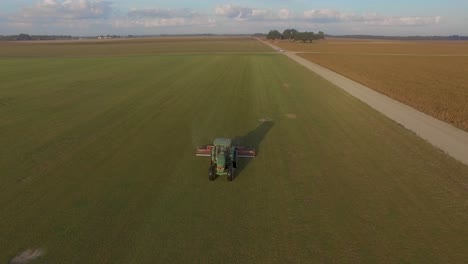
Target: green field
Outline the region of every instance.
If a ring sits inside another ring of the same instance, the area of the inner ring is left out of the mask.
[[[42,249],[45,255],[31,263],[409,263],[462,263],[468,259],[468,168],[377,112],[284,56],[275,54],[215,54],[128,56],[133,50],[123,49],[114,56],[75,58],[0,58],[0,263],[5,263],[26,249]],[[241,161],[235,180],[230,183],[222,176],[212,183],[208,179],[209,159],[194,157],[195,146],[207,144],[217,136],[235,137],[258,150],[258,158]],[[246,48],[238,51],[258,51]]]
[[[140,55],[168,54],[207,53],[240,52],[272,52],[272,50],[261,43],[248,38],[218,38],[211,37],[207,38],[165,38],[143,39],[103,40],[63,41],[51,41],[16,42],[0,41],[0,57],[68,57],[117,56]]]

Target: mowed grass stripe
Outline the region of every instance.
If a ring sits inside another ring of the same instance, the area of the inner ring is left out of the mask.
[[[1,96],[14,98],[11,104],[1,109],[0,120],[9,120],[0,132],[2,167],[0,201],[0,262],[6,262],[20,251],[30,247],[43,247],[47,254],[37,263],[131,263],[178,262],[271,263],[305,262],[382,263],[409,262],[457,263],[466,259],[466,182],[467,168],[350,96],[282,56],[268,55],[193,56],[140,57],[50,60],[41,61],[42,72],[36,76],[31,69],[31,79],[43,80],[35,87],[26,86],[9,89],[9,81],[0,90]],[[258,157],[252,160],[242,160],[237,179],[229,184],[223,176],[212,183],[207,180],[208,159],[193,157],[194,146],[209,143],[216,136],[237,137],[241,141],[258,149]],[[59,80],[46,82],[43,76],[57,68],[59,62],[65,75]],[[23,64],[8,68],[0,66],[0,76],[25,69]],[[273,119],[262,124],[258,119]],[[40,164],[50,164],[40,171]]]
[[[34,143],[44,144],[40,148],[33,151],[47,151],[47,145],[57,144],[57,133],[64,133],[70,139],[83,135],[88,135],[92,139],[100,135],[96,130],[102,128],[107,129],[111,126],[118,125],[124,118],[117,119],[118,123],[106,122],[110,120],[115,120],[115,117],[121,117],[134,113],[128,109],[136,110],[144,106],[142,100],[148,95],[142,92],[146,89],[153,89],[154,94],[160,102],[157,107],[162,107],[168,96],[174,96],[168,86],[162,85],[156,90],[158,81],[139,78],[138,71],[145,69],[151,74],[157,75],[165,82],[170,82],[177,78],[178,73],[193,65],[180,64],[181,68],[177,66],[176,61],[171,65],[163,65],[158,68],[149,69],[147,63],[139,61],[130,72],[125,69],[115,72],[124,61],[115,61],[114,68],[109,68],[106,62],[102,67],[120,77],[116,80],[106,76],[102,78],[100,73],[87,72],[82,75],[78,75],[79,82],[87,83],[91,82],[95,85],[75,85],[73,73],[59,80],[51,75],[48,85],[43,85],[41,93],[36,93],[37,86],[25,86],[31,90],[26,97],[13,95],[18,105],[5,108],[5,119],[9,118],[14,114],[16,123],[6,123],[4,127],[5,136],[1,138],[7,142],[12,142],[10,156],[11,160],[6,160],[6,164],[23,159],[11,154],[17,152],[23,140],[25,146],[34,147]],[[51,135],[42,133],[36,137],[31,137],[32,132],[45,130],[49,133],[56,133]],[[83,133],[83,130],[93,129],[95,133]],[[69,118],[79,119],[74,122],[64,122]],[[170,72],[163,70],[165,66],[173,68]],[[74,67],[74,61],[70,61],[69,67]],[[24,133],[25,137],[18,137],[18,133]],[[34,155],[34,153],[18,153],[24,154]],[[91,66],[94,61],[87,61]],[[36,130],[30,131],[31,126]],[[45,90],[50,90],[47,94]]]

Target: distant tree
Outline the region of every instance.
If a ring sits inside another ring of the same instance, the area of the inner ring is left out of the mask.
[[[31,36],[27,34],[22,33],[18,35],[17,40],[31,40]]]
[[[303,41],[304,37],[304,33],[302,32],[298,32],[294,37],[294,41]]]
[[[287,29],[283,31],[282,35],[282,39],[290,39],[290,29]]]
[[[308,42],[312,43],[312,41],[317,39],[317,37],[315,33],[313,32],[305,32],[306,34],[306,41],[310,41]]]
[[[291,39],[294,39],[295,35],[299,33],[299,31],[295,29],[291,29],[291,35],[292,33]]]
[[[325,39],[325,35],[321,30],[319,33],[309,32],[299,32],[295,38],[294,40],[297,41],[301,41],[305,43],[308,42],[312,43],[315,40]]]
[[[307,42],[311,43],[315,40],[325,39],[325,33],[321,31],[320,30],[317,34],[313,32],[300,32],[295,29],[287,29],[280,33],[279,31],[275,30],[270,30],[270,31],[267,35],[267,39],[272,40],[281,39],[297,41],[301,41],[305,43]]]
[[[325,39],[325,35],[323,31],[319,31],[317,37],[318,35],[318,39]]]
[[[282,34],[277,30],[270,30],[270,31],[267,35],[267,39],[272,40],[281,39]]]
[[[294,40],[297,41],[301,41],[305,43],[308,42],[312,43],[311,42],[316,39],[316,34],[313,32],[298,32],[295,37]]]
[[[282,35],[282,39],[287,39],[292,40],[296,37],[294,36],[299,32],[295,29],[288,29],[284,30]]]

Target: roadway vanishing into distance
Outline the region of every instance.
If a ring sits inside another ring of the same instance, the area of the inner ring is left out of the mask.
[[[297,55],[298,52],[294,52],[283,50],[283,54],[317,74],[335,85],[401,125],[410,130],[433,145],[464,164],[468,165],[468,133],[449,124],[432,117],[400,102],[375,91],[368,87],[335,72]],[[256,39],[276,50],[281,48],[269,42],[258,38]]]

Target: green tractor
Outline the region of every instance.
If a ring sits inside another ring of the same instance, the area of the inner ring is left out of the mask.
[[[213,145],[207,145],[197,148],[196,153],[195,151],[196,156],[200,156],[211,157],[211,162],[208,173],[210,182],[211,181],[215,180],[217,176],[222,176],[226,175],[228,180],[231,181],[234,179],[234,173],[237,166],[237,158],[252,158],[256,156],[255,150],[248,149],[242,146],[236,146],[232,145],[232,140],[228,138],[215,138]]]

